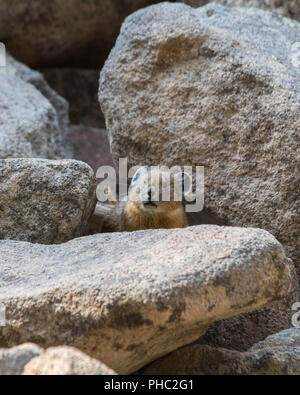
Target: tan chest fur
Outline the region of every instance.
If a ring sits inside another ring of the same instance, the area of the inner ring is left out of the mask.
[[[124,211],[123,224],[123,230],[128,231],[141,230],[145,229],[176,228],[182,228],[187,226],[187,222],[183,207],[179,202],[178,207],[169,211],[159,211],[147,212],[143,211],[133,202],[129,201],[126,206]]]

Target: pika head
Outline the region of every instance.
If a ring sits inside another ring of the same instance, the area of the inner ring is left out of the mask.
[[[134,204],[140,210],[148,214],[161,213],[178,209],[178,207],[182,207],[182,199],[184,190],[185,190],[191,186],[191,180],[188,174],[181,172],[175,173],[155,167],[150,168],[146,166],[138,169],[133,178],[129,189],[128,200]]]

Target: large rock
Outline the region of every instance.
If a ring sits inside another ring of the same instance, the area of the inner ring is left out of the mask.
[[[102,128],[106,125],[104,119],[98,100],[99,69],[61,68],[57,68],[53,69],[43,69],[42,71],[44,76],[51,87],[68,101],[70,108],[70,119],[72,124],[80,125],[81,124],[96,128]]]
[[[19,62],[10,55],[8,53],[6,59],[7,65],[5,66],[9,69],[9,73],[17,76],[23,80],[35,86],[52,105],[57,113],[58,123],[60,135],[57,144],[58,155],[62,158],[72,158],[72,146],[69,134],[69,104],[66,99],[55,90],[50,87],[41,73],[35,70],[33,70],[24,64]]]
[[[194,7],[200,7],[207,4],[207,3],[214,2],[227,6],[234,7],[254,7],[261,8],[265,10],[271,11],[279,15],[295,19],[300,21],[300,4],[299,0],[182,0],[182,2]]]
[[[68,105],[66,101],[50,88],[40,73],[33,71],[26,66],[18,62],[7,54],[7,63],[6,67],[0,70],[0,81],[1,85],[0,96],[0,158],[17,157],[38,157],[52,159],[71,157],[72,155],[69,139],[68,130],[69,119],[68,118]]]
[[[158,1],[140,0],[67,0],[63,1],[59,0],[29,0],[25,1],[13,0],[0,0],[0,40],[5,42],[10,52],[19,60],[32,66],[58,66],[62,65],[90,67],[98,67],[102,64],[114,43],[119,31],[122,22],[127,15],[140,8]]]
[[[0,376],[7,375],[19,375],[23,373],[25,365],[29,362],[34,358],[41,355],[43,351],[40,347],[34,344],[25,344],[8,349],[0,349]]]
[[[210,346],[196,344],[184,347],[155,362],[144,371],[144,374],[153,375],[161,374],[162,375],[245,375],[300,375],[300,329],[292,328],[269,337],[265,340],[255,345],[247,352],[242,353],[221,348],[214,348]]]
[[[76,237],[86,234],[91,216],[94,210],[96,202],[96,185],[94,173],[90,167],[85,163],[73,160],[50,161],[43,159],[8,159],[0,161],[0,239],[7,239],[20,240],[50,244],[64,242]]]
[[[300,39],[300,23],[257,9],[228,8],[212,3],[198,10],[183,4],[162,3],[139,11],[128,17],[122,27],[120,35],[101,73],[99,95],[112,145],[113,158],[128,157],[129,165],[146,164],[185,165],[205,165],[205,202],[207,207],[231,224],[241,226],[253,226],[267,229],[283,243],[290,257],[294,259],[300,274],[300,234],[299,189],[300,173],[294,170],[298,162],[300,118],[300,68],[292,65],[292,44]]]
[[[29,341],[34,342],[44,347],[66,344],[76,347],[104,363],[119,373],[133,372],[150,362],[180,347],[196,340],[215,321],[245,312],[260,308],[268,303],[286,296],[290,288],[290,270],[282,246],[268,232],[258,229],[250,229],[204,225],[182,229],[142,231],[138,232],[102,234],[77,239],[64,244],[50,246],[11,241],[0,241],[0,303],[5,306],[7,326],[0,329],[0,347],[7,347]]]
[[[50,348],[43,354],[31,360],[25,367],[23,374],[26,375],[116,375],[116,373],[105,365],[98,361],[89,357],[80,351],[72,347],[61,346],[59,347]]]

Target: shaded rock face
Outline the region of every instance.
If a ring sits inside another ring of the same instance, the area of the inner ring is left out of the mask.
[[[114,167],[114,164],[112,158],[106,129],[93,128],[83,125],[72,125],[70,129],[71,133],[71,137],[73,142],[74,152],[74,156],[77,160],[81,160],[91,166],[96,175],[97,169],[101,166],[110,166]]]
[[[43,74],[53,89],[69,101],[70,107],[70,119],[72,124],[70,128],[70,135],[73,146],[73,155],[74,159],[80,160],[89,164],[95,172],[100,166],[105,165],[114,166],[113,164],[107,132],[105,129],[105,122],[98,100],[99,70],[71,68],[73,69],[60,68],[58,69],[42,69]]]
[[[300,375],[300,329],[292,328],[274,335],[270,336],[264,341],[260,342],[252,347],[248,352],[242,353],[221,348],[214,348],[210,346],[197,344],[186,346],[155,362],[144,371],[144,374],[155,375],[160,374],[179,375],[177,374],[190,375],[192,374],[199,375]]]
[[[150,4],[148,0],[67,0],[62,3],[60,0],[31,0],[24,2],[17,0],[0,0],[0,40],[6,43],[8,50],[19,60],[34,67],[54,65],[64,65],[88,67],[99,67],[103,62],[112,47],[117,36],[122,22],[127,15],[140,8]]]
[[[26,66],[18,62],[9,55],[7,55],[7,63],[6,67],[0,70],[0,81],[1,85],[0,100],[0,158],[17,157],[38,157],[52,159],[63,158],[67,158],[72,156],[72,151],[69,139],[69,130],[68,105],[66,101],[50,88],[40,73],[33,71]]]
[[[25,367],[23,375],[116,375],[116,373],[105,365],[98,361],[88,356],[72,347],[61,346],[61,347],[50,348],[42,355],[31,360]]]
[[[71,160],[51,161],[40,159],[7,159],[0,161],[0,239],[8,239],[29,241],[49,244],[64,242],[76,237],[86,234],[91,216],[96,205],[96,186],[94,174],[91,168],[85,163]]]
[[[261,8],[265,10],[270,11],[282,16],[291,18],[300,21],[300,4],[298,0],[182,0],[182,2],[189,5],[193,7],[200,7],[212,2],[218,3],[222,5],[233,7],[252,7]]]
[[[30,360],[36,357],[42,355],[43,351],[40,347],[34,344],[22,344],[24,345],[17,346],[10,349],[0,349],[0,376],[7,375],[18,375],[22,374],[25,366]]]
[[[129,165],[145,164],[186,165],[205,165],[205,206],[230,224],[241,226],[253,226],[267,229],[283,243],[289,255],[300,270],[299,185],[299,172],[294,171],[298,162],[300,121],[299,88],[299,68],[292,66],[291,52],[292,44],[300,39],[300,24],[257,9],[228,8],[215,4],[210,4],[200,9],[195,9],[183,4],[162,3],[139,11],[128,17],[122,27],[120,35],[101,73],[99,97],[110,137],[113,158],[128,157]]]
[[[70,117],[71,123],[76,125],[83,124],[90,127],[99,128],[105,127],[105,121],[98,101],[99,69],[82,69],[74,68],[70,69],[62,68],[57,69],[43,69],[42,72],[44,76],[52,88],[67,100],[70,106]]]
[[[180,347],[196,340],[213,322],[235,315],[260,308],[268,303],[286,296],[290,288],[290,270],[281,245],[267,232],[262,230],[212,226],[207,225],[180,229],[103,234],[73,240],[65,244],[50,246],[5,240],[0,242],[0,273],[1,283],[0,302],[5,306],[7,325],[0,329],[0,347],[6,347],[27,341],[32,341],[44,347],[66,344],[76,347],[106,364],[119,373],[133,372],[150,362]]]

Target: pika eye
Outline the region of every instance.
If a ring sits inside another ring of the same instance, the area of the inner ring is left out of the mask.
[[[131,183],[133,185],[137,183],[141,176],[147,173],[149,169],[148,165],[143,167],[139,168],[134,175]]]

